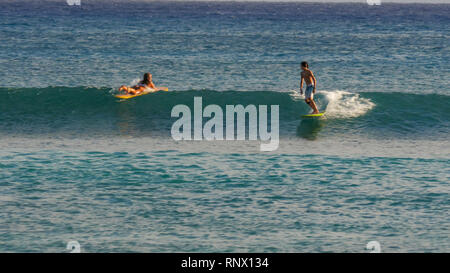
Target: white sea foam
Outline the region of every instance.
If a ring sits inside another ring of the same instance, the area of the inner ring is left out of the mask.
[[[372,109],[375,105],[371,100],[366,98],[362,98],[359,93],[352,93],[339,90],[334,91],[320,91],[324,94],[327,105],[325,110],[327,118],[352,118],[360,116],[365,114]]]
[[[136,78],[134,79],[130,82],[130,86],[134,86],[138,84],[141,80],[140,78]]]
[[[304,100],[304,95],[301,95],[299,91],[294,89],[287,91],[291,94],[289,94],[294,101]]]
[[[327,118],[352,118],[357,117],[363,115],[372,109],[376,105],[369,99],[363,98],[357,93],[353,93],[345,91],[340,90],[330,91],[324,91],[322,90],[317,93],[316,101],[318,104],[319,109],[321,109],[321,104],[325,104],[326,108],[325,109]],[[293,100],[296,101],[304,100],[304,94],[301,95],[298,90],[290,90],[290,95]],[[321,100],[320,95],[324,95],[324,101],[319,101]]]

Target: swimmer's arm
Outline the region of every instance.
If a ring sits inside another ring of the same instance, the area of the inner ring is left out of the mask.
[[[156,87],[152,81],[148,86],[149,87],[153,89],[156,89]]]

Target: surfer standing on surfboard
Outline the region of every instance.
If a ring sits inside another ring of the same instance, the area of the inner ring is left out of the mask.
[[[127,95],[128,94],[136,95],[142,92],[148,88],[156,89],[156,87],[152,81],[152,74],[148,73],[145,73],[142,81],[140,81],[137,85],[130,87],[123,85],[119,88],[119,91],[126,91]]]
[[[303,84],[304,80],[307,86],[305,92],[305,102],[313,109],[313,113],[311,114],[319,114],[319,112],[313,98],[315,93],[316,93],[316,79],[312,71],[310,69],[309,71],[309,66],[308,62],[304,61],[301,64],[302,73],[301,71],[300,89],[300,94],[303,94]]]

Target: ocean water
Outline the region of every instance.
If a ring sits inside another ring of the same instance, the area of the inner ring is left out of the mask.
[[[21,1],[0,1],[0,230],[0,252],[65,252],[68,241],[77,240],[83,252],[364,252],[368,241],[380,241],[382,252],[448,252],[450,248],[450,140],[450,4],[384,4],[372,7],[366,4],[256,3],[81,1],[81,6],[69,6],[63,1]],[[271,152],[260,152],[260,141],[173,141],[170,129],[177,118],[171,118],[171,108],[182,103],[193,109],[194,97],[202,97],[203,105],[279,105],[279,148]],[[324,119],[301,119],[309,110],[298,93],[299,62],[308,60],[318,80],[316,99],[320,109],[327,111]],[[124,101],[113,96],[119,85],[135,83],[146,72],[151,72],[157,85],[166,86],[171,90]]]

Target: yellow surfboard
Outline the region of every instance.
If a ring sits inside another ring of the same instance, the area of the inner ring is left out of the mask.
[[[168,88],[166,87],[158,87],[155,89],[151,89],[147,91],[144,91],[140,93],[135,95],[129,94],[121,94],[115,95],[116,98],[123,99],[128,99],[144,95],[157,92],[160,91],[168,91]]]
[[[320,117],[324,115],[326,113],[324,112],[316,114],[302,115],[302,118],[309,118]]]

